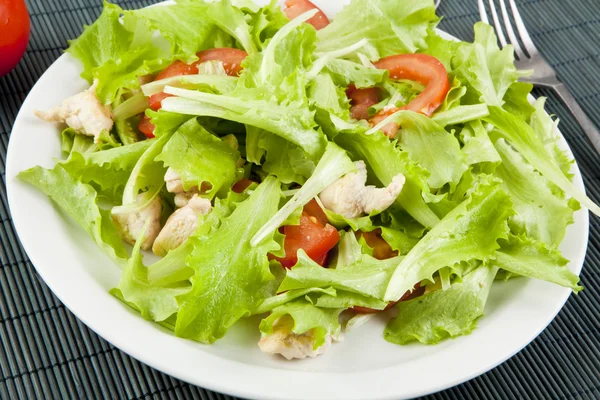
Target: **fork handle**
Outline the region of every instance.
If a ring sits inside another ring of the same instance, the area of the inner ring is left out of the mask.
[[[600,153],[600,133],[591,119],[590,119],[579,105],[574,97],[564,83],[562,82],[552,86],[571,113],[577,120],[598,153]]]

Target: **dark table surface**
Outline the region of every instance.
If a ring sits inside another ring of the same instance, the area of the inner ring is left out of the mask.
[[[0,150],[2,182],[0,194],[0,399],[61,398],[167,398],[232,399],[226,396],[184,383],[150,368],[128,356],[96,335],[66,309],[39,278],[18,240],[9,213],[4,182],[7,145],[16,114],[32,86],[67,46],[67,40],[78,36],[84,24],[91,24],[102,10],[101,0],[28,0],[32,29],[28,50],[23,60],[8,76],[0,79]],[[586,289],[577,296],[572,296],[552,324],[533,342],[518,354],[492,371],[461,385],[427,397],[427,399],[513,399],[600,399],[600,235],[598,219],[593,216],[590,221],[590,240],[581,279]],[[600,0],[527,0],[517,1],[535,43],[573,92],[580,104],[599,127],[600,120]],[[551,92],[536,91],[536,95],[548,96],[547,110],[561,118],[561,130],[566,137],[580,166],[589,195],[596,203],[600,203],[600,159],[574,120]],[[476,0],[443,0],[439,12],[444,17],[440,28],[464,40],[472,40],[472,24],[478,20]],[[125,8],[137,8],[156,2],[151,0],[137,1],[115,1]]]

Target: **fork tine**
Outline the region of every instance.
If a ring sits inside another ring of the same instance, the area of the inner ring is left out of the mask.
[[[515,34],[515,32],[507,12],[506,4],[505,0],[500,0],[500,5],[503,18],[506,30],[511,44],[513,45],[516,56],[519,59],[525,58],[525,54]]]
[[[527,52],[528,52],[531,57],[535,54],[539,53],[532,40],[525,26],[522,18],[519,12],[514,0],[508,0],[514,17],[515,23],[517,27],[518,32]]]
[[[485,23],[489,24],[489,21],[483,0],[478,0],[478,7],[480,16],[480,20],[484,22]]]
[[[497,14],[496,8],[494,4],[494,0],[488,0],[495,28],[498,39],[501,45],[501,47],[505,47],[507,44],[503,29]]]

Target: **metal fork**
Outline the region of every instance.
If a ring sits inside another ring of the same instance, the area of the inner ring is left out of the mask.
[[[580,107],[567,87],[559,80],[555,71],[543,58],[535,46],[525,26],[514,0],[508,0],[517,31],[515,31],[511,22],[505,0],[498,0],[503,22],[501,22],[493,0],[488,0],[492,18],[499,41],[502,47],[507,46],[507,40],[504,31],[508,34],[508,43],[514,45],[515,59],[515,64],[518,69],[529,69],[535,72],[530,76],[520,78],[537,86],[552,88],[559,96],[563,102],[582,127],[595,149],[600,153],[600,133],[594,124]],[[484,5],[483,0],[478,0],[480,19],[484,22],[489,24],[488,16]],[[519,41],[519,37],[524,46],[524,50]]]

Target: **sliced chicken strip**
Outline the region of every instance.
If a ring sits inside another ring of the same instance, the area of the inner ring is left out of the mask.
[[[170,216],[154,242],[152,249],[155,254],[159,256],[165,256],[167,252],[180,246],[196,229],[198,225],[198,216],[208,214],[211,210],[211,201],[199,197],[196,193],[184,207],[177,210]]]
[[[145,238],[141,246],[142,249],[147,250],[151,248],[154,241],[161,229],[161,225],[160,220],[163,206],[161,197],[156,196],[147,206],[142,209],[135,212],[127,213],[111,213],[112,219],[123,239],[127,242],[134,245],[140,236],[147,220],[151,221],[145,233]],[[144,200],[145,194],[139,194],[137,198],[140,202]]]
[[[327,187],[320,193],[319,197],[324,206],[328,209],[347,218],[355,218],[375,211],[379,212],[384,210],[394,203],[401,191],[405,182],[405,177],[401,174],[396,175],[388,186],[384,188],[377,188],[374,186],[366,186],[367,174],[366,166],[364,161],[358,161],[354,163],[359,168],[357,172],[349,173],[340,178]]]
[[[94,137],[94,141],[98,143],[100,134],[105,130],[109,132],[112,128],[113,124],[112,115],[110,108],[102,104],[97,97],[95,92],[98,82],[96,79],[93,85],[87,90],[66,99],[58,106],[56,106],[47,111],[41,111],[37,110],[33,113],[39,118],[49,122],[54,122],[65,123],[70,127],[82,134]]]
[[[326,334],[325,343],[316,349],[313,349],[316,338],[314,328],[302,334],[292,333],[293,321],[289,314],[278,319],[275,323],[273,333],[263,336],[258,343],[259,348],[265,353],[274,354],[279,354],[289,360],[294,359],[302,359],[308,357],[315,357],[326,352],[332,343],[332,335]]]

